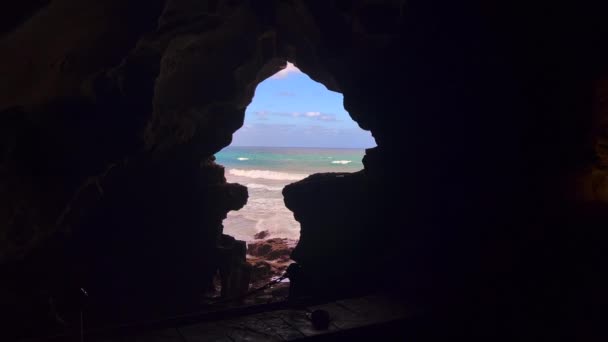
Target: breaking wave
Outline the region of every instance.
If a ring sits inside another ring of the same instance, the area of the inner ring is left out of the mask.
[[[295,181],[303,179],[309,175],[305,174],[291,173],[271,171],[267,170],[250,170],[234,169],[230,169],[229,172],[231,175],[250,178],[257,179],[282,180],[290,180]]]
[[[351,160],[336,160],[331,162],[333,164],[340,164],[344,165],[348,164],[352,162]]]
[[[250,183],[246,185],[246,186],[251,189],[262,189],[272,191],[280,191],[284,188],[283,187],[275,186],[270,186],[262,184],[254,183]]]

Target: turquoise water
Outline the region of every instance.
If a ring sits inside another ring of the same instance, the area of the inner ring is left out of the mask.
[[[247,205],[239,211],[232,211],[224,221],[224,233],[231,235],[240,240],[251,241],[256,233],[265,230],[269,231],[272,237],[283,237],[298,240],[300,227],[298,222],[294,220],[293,213],[285,207],[281,191],[285,185],[302,179],[313,173],[326,172],[354,172],[363,169],[362,160],[365,149],[305,148],[260,147],[228,147],[216,154],[216,162],[226,167],[225,175],[228,182],[233,183],[239,183],[248,187],[249,193],[249,199]]]
[[[364,154],[364,149],[338,149],[306,148],[262,147],[228,147],[216,154],[217,161],[228,168],[256,169],[261,170],[308,173],[325,172],[352,172],[364,168],[361,161]]]

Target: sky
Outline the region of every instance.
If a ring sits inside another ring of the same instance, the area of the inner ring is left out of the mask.
[[[231,146],[312,147],[355,148],[368,148],[376,145],[370,132],[362,130],[350,117],[343,106],[343,95],[329,90],[323,85],[312,80],[289,62],[287,67],[259,84],[256,89],[252,103],[247,107],[243,127],[234,134]]]

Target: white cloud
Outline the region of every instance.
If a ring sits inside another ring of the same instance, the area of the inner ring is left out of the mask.
[[[287,62],[287,64],[285,68],[274,74],[274,75],[270,77],[274,79],[279,79],[286,78],[289,74],[294,73],[301,73],[301,72],[296,66],[289,62]]]
[[[320,120],[325,121],[336,121],[338,120],[334,117],[336,116],[328,115],[323,115],[319,117]]]
[[[333,122],[337,122],[342,120],[337,119],[334,114],[327,114],[319,112],[274,112],[266,110],[256,111],[252,113],[256,118],[258,120],[269,120],[271,116],[282,117],[288,117],[306,119],[316,121]]]
[[[267,120],[269,119],[269,115],[273,114],[267,111],[257,111],[253,113],[256,116],[257,120]]]
[[[233,139],[232,146],[284,146],[335,147],[359,147],[364,148],[371,147],[376,145],[374,140],[370,133],[362,130],[358,127],[333,128],[320,124],[310,124],[306,125],[298,124],[270,124],[261,122],[250,125],[250,129],[242,129],[236,132]]]

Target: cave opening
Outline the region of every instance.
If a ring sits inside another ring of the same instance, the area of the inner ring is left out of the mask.
[[[226,182],[246,185],[249,199],[243,208],[229,212],[223,223],[223,234],[246,243],[247,261],[251,268],[249,282],[249,289],[259,288],[279,278],[293,261],[290,256],[300,237],[300,223],[295,218],[293,212],[286,207],[282,190],[289,184],[303,180],[313,174],[326,173],[353,173],[363,169],[362,159],[366,149],[376,145],[371,133],[360,128],[344,108],[342,93],[328,90],[323,84],[316,82],[288,61],[284,68],[257,84],[252,101],[247,107],[242,128],[235,132],[231,144],[215,155],[217,163],[224,166]],[[287,296],[288,278],[269,289],[260,297],[278,299]]]

